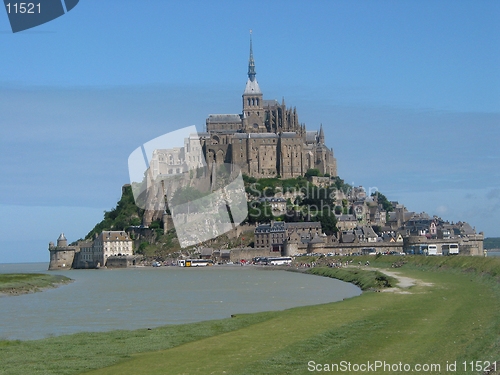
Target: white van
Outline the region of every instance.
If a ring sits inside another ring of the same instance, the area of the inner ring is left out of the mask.
[[[428,245],[427,251],[427,255],[437,255],[437,245]]]

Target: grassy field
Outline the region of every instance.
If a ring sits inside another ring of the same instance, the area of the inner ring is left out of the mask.
[[[53,275],[29,273],[23,274],[15,273],[17,274],[0,274],[0,294],[15,295],[36,292],[40,291],[45,288],[49,288],[54,287],[60,284],[71,282],[71,279],[60,275]]]
[[[409,258],[404,266],[390,271],[415,279],[416,285],[408,289],[398,289],[394,292],[369,292],[341,302],[290,309],[285,311],[243,315],[223,320],[145,330],[72,335],[28,342],[0,341],[0,374],[76,374],[95,368],[89,374],[305,374],[312,369],[328,369],[325,365],[349,363],[354,367],[365,364],[408,365],[413,370],[417,365],[435,367],[422,373],[442,374],[478,374],[483,372],[464,371],[463,362],[500,360],[500,321],[498,314],[500,307],[499,260],[461,257],[433,258]],[[372,266],[390,266],[394,257],[382,257],[376,260],[371,257]],[[446,365],[457,361],[456,371],[446,371]],[[386,371],[382,368],[378,373],[404,374],[409,371]],[[354,371],[336,371],[344,373],[359,373]]]

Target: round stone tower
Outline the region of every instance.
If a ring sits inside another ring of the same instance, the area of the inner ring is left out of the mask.
[[[53,242],[49,242],[50,261],[49,266],[49,270],[64,269],[72,269],[76,248],[72,246],[68,246],[68,242],[66,238],[62,232],[57,241],[57,245],[55,247]]]

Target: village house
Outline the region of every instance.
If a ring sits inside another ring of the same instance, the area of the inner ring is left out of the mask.
[[[133,255],[133,248],[132,241],[129,236],[125,231],[103,231],[94,239],[93,248],[93,258],[96,263],[101,266],[105,266],[109,257],[114,256],[129,256]]]

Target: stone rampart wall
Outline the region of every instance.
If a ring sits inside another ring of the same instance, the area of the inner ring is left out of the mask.
[[[484,249],[483,247],[484,237],[481,233],[476,235],[466,237],[445,239],[429,239],[424,236],[412,236],[405,238],[404,246],[405,250],[411,249],[411,246],[430,244],[434,244],[437,245],[437,253],[440,254],[442,253],[442,246],[446,244],[450,244],[457,243],[459,246],[459,255],[484,256]]]

